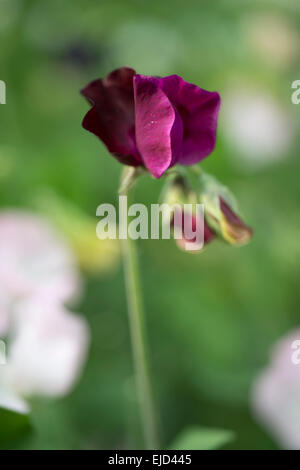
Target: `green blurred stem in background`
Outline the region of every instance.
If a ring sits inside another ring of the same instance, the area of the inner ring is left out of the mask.
[[[126,239],[121,240],[123,259],[128,311],[130,329],[136,380],[137,394],[140,410],[140,416],[142,423],[145,445],[147,449],[159,449],[159,443],[157,419],[154,403],[150,372],[147,354],[147,344],[142,295],[137,252],[136,247],[136,242],[127,235]],[[119,194],[128,196],[129,190],[133,185],[137,177],[137,171],[133,168],[126,168],[122,176]]]

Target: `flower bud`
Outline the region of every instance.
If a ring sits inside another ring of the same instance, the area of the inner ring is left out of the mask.
[[[173,207],[171,223],[174,233],[174,237],[178,247],[184,251],[189,251],[192,253],[198,253],[202,251],[205,245],[211,241],[216,236],[209,226],[204,219],[203,224],[199,223],[199,216],[197,216],[197,208],[196,204],[200,205],[196,192],[189,186],[187,181],[183,176],[179,175],[174,176],[172,175],[168,181],[162,197],[163,203]],[[196,236],[188,239],[185,234],[189,231]],[[180,237],[176,237],[176,231],[180,230]],[[203,234],[199,232],[203,230]],[[199,239],[202,242],[199,244]]]
[[[217,179],[212,176],[205,173],[200,174],[200,198],[205,208],[205,217],[209,227],[230,244],[235,245],[245,245],[251,238],[253,233],[251,228],[245,225],[238,214],[237,203],[234,197],[227,188],[220,183]]]

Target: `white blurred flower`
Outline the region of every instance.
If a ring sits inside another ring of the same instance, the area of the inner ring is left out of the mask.
[[[32,213],[17,211],[2,211],[0,215],[0,323],[0,336],[4,335],[9,325],[9,311],[11,304],[20,298],[42,294],[46,297],[64,302],[76,297],[80,289],[80,283],[74,257],[65,241],[42,219]]]
[[[6,363],[0,366],[0,406],[22,413],[27,413],[30,407],[27,401],[31,396],[39,395],[54,397],[64,395],[69,392],[80,372],[86,357],[89,340],[89,329],[83,317],[70,313],[63,304],[77,296],[80,289],[79,275],[73,255],[66,242],[44,221],[37,216],[24,211],[8,211],[0,213],[0,338],[6,337],[7,342],[6,355]]]
[[[20,412],[27,412],[29,408],[25,398],[38,395],[53,397],[63,396],[68,393],[80,373],[86,357],[89,341],[89,332],[88,327],[83,317],[70,313],[58,302],[41,297],[29,300],[20,301],[15,305],[13,317],[13,326],[8,347],[7,364],[0,369],[0,406],[5,406]]]
[[[273,436],[284,448],[293,449],[300,449],[300,356],[300,327],[281,339],[275,346],[272,353],[271,362],[255,381],[252,392],[252,406],[257,419],[262,422]],[[294,358],[298,358],[297,362]]]
[[[249,167],[258,168],[285,157],[286,152],[289,150],[295,136],[295,127],[292,120],[286,111],[280,105],[269,93],[250,89],[243,87],[238,87],[233,89],[229,89],[224,95],[223,102],[223,124],[224,132],[237,152],[235,156],[240,164],[244,164]]]

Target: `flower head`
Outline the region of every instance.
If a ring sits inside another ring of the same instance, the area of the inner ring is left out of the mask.
[[[192,165],[200,161],[212,152],[215,146],[218,114],[220,106],[220,97],[218,93],[207,91],[185,81],[181,77],[174,75],[161,78],[136,74],[134,69],[123,67],[112,72],[104,79],[95,80],[88,84],[81,92],[93,106],[83,119],[83,127],[97,136],[102,140],[110,152],[123,164],[146,167],[154,177],[159,178],[169,168],[177,163],[183,165]]]

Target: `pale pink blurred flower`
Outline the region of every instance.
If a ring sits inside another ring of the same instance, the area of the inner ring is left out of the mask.
[[[63,396],[69,392],[80,373],[86,358],[89,341],[89,332],[88,327],[83,317],[70,313],[57,301],[53,301],[42,297],[18,302],[14,308],[12,333],[8,349],[7,364],[0,369],[0,406],[5,406],[20,412],[27,412],[29,408],[26,399],[35,395],[54,397]]]
[[[282,447],[290,449],[300,449],[300,327],[285,336],[277,343],[273,349],[270,364],[266,367],[255,381],[252,392],[252,406],[257,419],[265,426]]]
[[[66,242],[55,231],[47,222],[32,213],[23,211],[2,211],[0,215],[0,284],[1,288],[0,295],[0,337],[5,334],[9,326],[9,308],[17,299],[39,295],[65,302],[77,296],[80,289],[79,277],[74,257]]]

